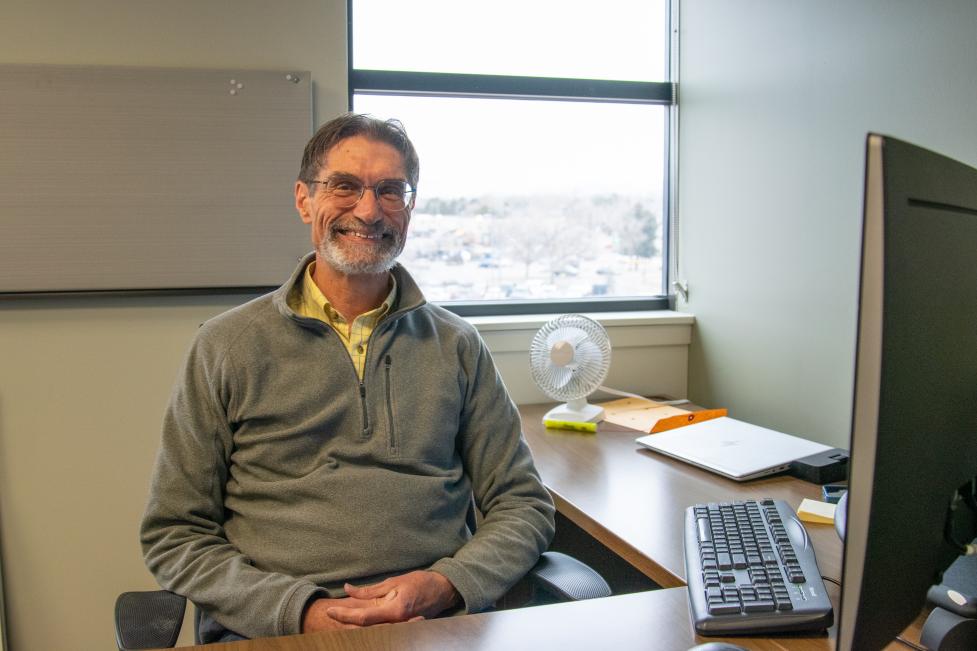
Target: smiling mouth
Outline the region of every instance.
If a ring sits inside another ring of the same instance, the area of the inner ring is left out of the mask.
[[[347,236],[367,242],[379,242],[390,235],[385,232],[364,232],[351,229],[337,228],[333,232],[342,236]]]

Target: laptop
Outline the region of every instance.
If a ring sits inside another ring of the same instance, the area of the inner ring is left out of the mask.
[[[825,445],[727,417],[720,417],[665,431],[640,437],[635,440],[641,446],[721,475],[736,481],[744,481],[777,473],[788,469],[791,462],[797,459],[832,449]]]

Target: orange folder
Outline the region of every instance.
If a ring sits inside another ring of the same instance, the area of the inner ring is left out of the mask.
[[[674,429],[695,423],[726,416],[728,409],[722,408],[720,409],[710,409],[671,416],[658,420],[649,432],[653,434]]]

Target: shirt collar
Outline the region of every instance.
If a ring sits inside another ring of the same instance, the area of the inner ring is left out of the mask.
[[[313,278],[315,262],[313,259],[306,267],[302,284],[302,300],[308,307],[316,306],[323,319],[333,324],[346,322],[344,317],[333,307],[318,287]],[[373,317],[376,322],[392,310],[397,296],[397,282],[393,274],[388,274],[391,288],[382,304],[360,316]]]

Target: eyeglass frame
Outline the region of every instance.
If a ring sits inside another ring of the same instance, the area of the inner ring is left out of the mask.
[[[400,211],[407,210],[418,189],[405,179],[391,178],[382,179],[371,185],[364,184],[357,176],[345,174],[336,174],[324,180],[309,179],[303,180],[307,184],[322,184],[331,199],[336,200],[334,193],[328,190],[328,185],[337,181],[337,177],[341,180],[355,181],[360,187],[360,192],[356,199],[344,207],[349,208],[359,204],[366,192],[367,187],[371,190],[378,204],[383,210],[392,211]],[[404,194],[404,205],[399,208],[385,208],[376,187],[388,182],[392,182],[405,185],[408,189]]]

